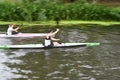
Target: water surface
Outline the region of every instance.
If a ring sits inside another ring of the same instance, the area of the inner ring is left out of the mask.
[[[89,27],[83,27],[71,26],[73,27],[59,28],[61,29],[60,33],[56,36],[60,38],[62,43],[63,42],[100,42],[101,44],[100,46],[86,47],[69,48],[49,49],[9,49],[3,50],[5,49],[0,49],[0,79],[3,80],[119,80],[120,78],[120,29],[118,26],[102,27],[91,26]],[[28,39],[24,38],[11,38],[13,39],[5,38],[1,38],[0,41],[0,45],[15,44],[25,44],[38,43],[42,43],[44,39],[38,38],[32,38]],[[47,30],[45,29],[41,29],[45,31]],[[40,30],[36,31],[40,33]]]

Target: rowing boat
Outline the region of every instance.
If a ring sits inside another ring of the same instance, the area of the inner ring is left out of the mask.
[[[42,44],[32,44],[18,45],[6,45],[0,46],[0,49],[44,49],[48,48],[46,49],[51,48],[62,48],[75,47],[89,46],[93,46],[100,45],[100,43],[62,43],[57,46],[47,47],[46,47]]]
[[[18,33],[20,34],[8,35],[4,34],[0,34],[0,37],[4,37],[5,38],[10,37],[8,38],[13,38],[16,37],[14,38],[19,37],[25,37],[23,38],[28,37],[26,38],[31,37],[42,37],[46,36],[47,33]]]

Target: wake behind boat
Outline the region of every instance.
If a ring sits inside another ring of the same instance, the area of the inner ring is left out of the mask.
[[[8,45],[0,46],[0,49],[42,49],[55,48],[63,48],[74,47],[78,47],[89,46],[93,46],[100,45],[100,43],[61,43],[60,45],[56,46],[46,47],[42,44],[32,44],[18,45]]]
[[[44,33],[17,33],[19,34],[10,35],[4,34],[0,34],[0,37],[5,37],[3,38],[12,37],[10,38],[14,37],[12,38],[17,37],[28,37],[26,38],[31,37],[44,37],[48,34]]]

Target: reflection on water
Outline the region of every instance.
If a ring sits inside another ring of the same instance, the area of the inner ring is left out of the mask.
[[[119,56],[120,50],[120,35],[120,28],[116,27],[96,27],[92,26],[94,27],[83,27],[79,28],[75,27],[67,28],[61,28],[61,29],[60,33],[56,36],[60,37],[62,42],[100,42],[101,44],[100,46],[86,47],[71,48],[49,49],[12,49],[14,50],[9,49],[5,50],[1,49],[0,52],[0,74],[1,72],[0,79],[3,80],[52,80],[119,80],[120,78],[120,58],[119,60],[120,54]],[[13,39],[5,38],[1,38],[0,41],[0,45],[15,44],[25,44],[38,43],[42,43],[44,39],[36,38],[27,39],[23,38],[21,39],[11,38]]]

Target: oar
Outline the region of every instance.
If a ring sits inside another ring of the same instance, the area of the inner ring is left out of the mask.
[[[17,26],[19,27],[19,28],[23,26],[23,24],[21,24]],[[19,31],[18,30],[18,32],[19,32]]]
[[[59,28],[60,18],[58,17],[55,18],[56,24],[56,28]]]
[[[18,27],[22,27],[23,26],[23,22],[22,24],[18,25]]]

